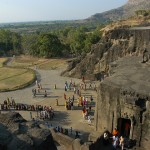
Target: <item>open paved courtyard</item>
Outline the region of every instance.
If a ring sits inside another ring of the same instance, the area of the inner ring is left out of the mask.
[[[4,100],[12,97],[15,101],[17,103],[40,105],[46,106],[50,106],[54,109],[55,115],[54,119],[51,121],[45,121],[42,123],[48,122],[54,127],[59,126],[70,129],[72,127],[73,131],[77,131],[76,130],[80,131],[83,138],[87,138],[87,136],[90,132],[94,130],[94,125],[93,127],[94,119],[94,104],[92,108],[92,124],[93,125],[89,126],[87,120],[84,120],[82,116],[82,109],[81,107],[77,107],[77,99],[79,96],[75,94],[74,110],[66,110],[65,106],[64,93],[67,95],[67,99],[69,96],[71,99],[74,93],[73,90],[74,89],[67,91],[64,90],[66,80],[69,83],[72,79],[72,82],[74,82],[79,85],[81,83],[81,79],[78,79],[60,76],[60,73],[64,70],[66,66],[53,70],[41,70],[37,69],[36,71],[37,81],[42,85],[42,89],[39,94],[35,97],[33,97],[32,93],[32,89],[36,87],[36,83],[33,84],[26,88],[14,91],[8,92],[4,92],[0,93],[0,103],[3,103]],[[92,95],[94,99],[94,103],[96,99],[96,93],[97,92],[92,89],[88,89],[88,85],[89,81],[85,81],[87,82],[87,89],[86,91],[82,90],[81,92],[82,96],[83,96],[87,97],[90,102],[90,96]],[[27,120],[31,120],[30,115],[30,111],[19,111],[22,116]],[[43,92],[44,94],[44,90],[46,90],[49,96],[45,97],[44,98]],[[33,117],[37,117],[37,112],[32,112]],[[56,106],[56,99],[58,99],[59,106]],[[95,82],[92,82],[92,86],[94,86]],[[55,83],[57,88],[55,89],[54,87]]]

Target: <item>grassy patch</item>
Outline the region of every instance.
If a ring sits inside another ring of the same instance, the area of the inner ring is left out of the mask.
[[[16,57],[15,58],[13,62],[12,61],[12,66],[27,67],[31,67],[35,65],[35,64],[39,64],[45,61],[48,61],[45,59],[41,59],[29,56],[18,56]]]
[[[40,58],[36,58],[29,56],[18,56],[20,57],[15,57],[14,61],[12,62],[12,66],[21,67],[34,67],[35,64],[39,69],[41,69],[45,70],[52,69],[60,68],[67,64],[66,61],[68,60],[64,59],[48,59]]]
[[[30,70],[24,69],[13,68],[3,67],[4,68],[0,68],[0,91],[14,90],[17,89],[22,88],[33,82],[35,78],[35,76],[34,72]]]
[[[50,59],[42,63],[38,64],[38,68],[41,69],[46,70],[51,69],[55,69],[63,67],[67,64],[66,61],[67,63],[66,59]]]
[[[9,59],[7,58],[0,58],[0,67],[3,67],[3,64]]]

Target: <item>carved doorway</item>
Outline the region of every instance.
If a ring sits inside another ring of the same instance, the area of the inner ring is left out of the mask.
[[[117,126],[119,133],[119,135],[124,137],[129,138],[130,136],[131,122],[131,120],[130,119],[120,118],[118,120],[118,126]]]

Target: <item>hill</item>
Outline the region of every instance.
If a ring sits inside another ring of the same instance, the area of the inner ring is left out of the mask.
[[[116,9],[115,9],[108,11],[107,11],[103,13],[98,13],[84,20],[86,22],[106,22],[118,20],[123,19],[125,19],[131,16],[133,16],[135,11],[137,10],[146,9],[150,9],[150,1],[148,0],[128,0],[128,2],[124,5],[123,6]]]

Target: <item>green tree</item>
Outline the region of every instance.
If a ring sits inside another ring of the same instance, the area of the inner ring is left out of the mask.
[[[5,55],[12,54],[10,55],[15,54],[20,54],[22,52],[21,49],[21,36],[17,33],[12,32],[8,30],[0,30],[0,55]]]
[[[36,43],[32,45],[32,50],[31,48],[30,54],[35,55],[41,57],[52,57],[61,56],[62,54],[62,49],[64,48],[62,43],[60,41],[56,35],[49,33],[45,34],[41,34],[38,38]]]

